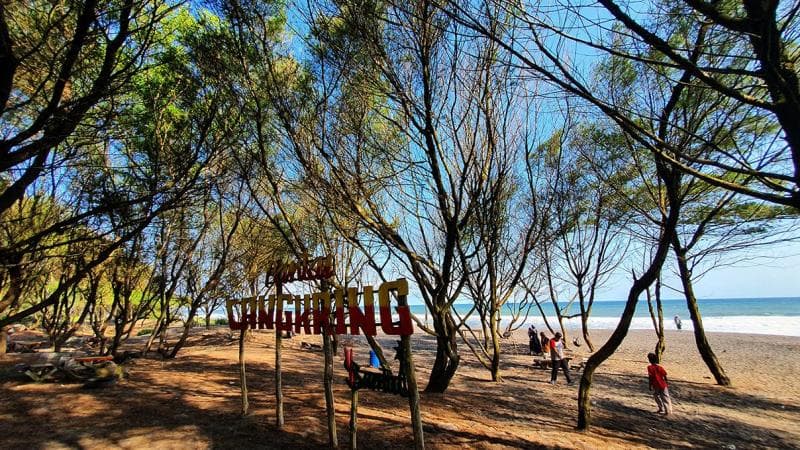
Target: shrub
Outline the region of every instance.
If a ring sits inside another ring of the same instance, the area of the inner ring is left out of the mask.
[[[136,335],[139,336],[143,336],[152,334],[153,330],[154,329],[149,328],[145,328],[138,331]]]
[[[227,318],[216,318],[213,322],[214,325],[228,325],[229,323]]]

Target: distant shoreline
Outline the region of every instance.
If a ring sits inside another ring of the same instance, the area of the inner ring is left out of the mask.
[[[714,316],[702,318],[705,332],[791,336],[800,337],[800,316]],[[614,330],[619,322],[619,317],[589,317],[589,328],[595,330]],[[674,331],[685,331],[692,332],[693,328],[691,318],[682,316],[682,329],[678,330],[671,316],[664,318],[664,329]],[[652,320],[648,317],[635,317],[631,324],[631,330],[653,330]],[[568,329],[580,329],[580,322],[578,318],[565,320]],[[525,323],[526,328],[531,322],[538,327],[545,324],[540,317],[528,319]],[[554,317],[547,317],[551,325],[558,324]]]

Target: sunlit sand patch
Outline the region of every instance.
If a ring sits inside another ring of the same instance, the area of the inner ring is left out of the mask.
[[[87,436],[78,438],[78,443],[81,448],[112,449],[185,449],[206,449],[211,447],[211,441],[203,435],[200,429],[194,426],[183,426],[172,429],[167,429],[159,427],[138,428],[121,433],[116,433],[106,436]]]

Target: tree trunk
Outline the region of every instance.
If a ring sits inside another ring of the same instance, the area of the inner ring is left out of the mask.
[[[588,302],[590,306],[586,306],[587,302],[584,292],[584,285],[582,278],[578,278],[577,287],[579,299],[579,303],[582,335],[585,342],[590,352],[594,352],[595,348],[592,342],[588,325],[591,309],[591,302]],[[566,335],[565,337],[565,345],[566,343]]]
[[[147,341],[143,350],[143,355],[147,355],[149,352],[156,337],[161,335],[162,330],[162,326],[164,322],[163,319],[163,314],[158,319],[150,336]]]
[[[606,343],[596,352],[588,358],[579,386],[577,429],[586,430],[590,426],[591,414],[590,392],[593,375],[596,369],[618,349],[627,333],[634,315],[639,296],[656,280],[659,275],[668,254],[671,242],[678,222],[679,212],[677,205],[677,187],[678,181],[673,173],[667,173],[663,167],[659,167],[659,175],[665,181],[671,206],[660,237],[656,251],[650,265],[640,278],[635,280],[630,290],[620,322]]]
[[[643,292],[652,280],[645,276],[635,281],[629,292],[628,298],[622,314],[620,322],[606,343],[596,352],[590,356],[586,363],[579,387],[578,410],[578,421],[577,428],[581,430],[589,429],[591,415],[590,390],[594,371],[618,349],[627,333],[634,314],[639,295]]]
[[[333,366],[334,360],[333,341],[331,337],[323,331],[322,339],[323,341],[324,363],[324,387],[326,406],[326,411],[328,428],[329,446],[334,449],[338,448],[338,444],[337,427],[335,417],[335,399],[333,391]]]
[[[245,338],[247,327],[243,326],[240,331],[239,342],[239,370],[241,394],[241,415],[244,416],[248,413],[249,406],[247,385],[246,378],[245,349]]]
[[[595,348],[590,337],[590,333],[588,325],[588,314],[582,313],[581,316],[582,334],[585,342],[590,352],[594,352]]]
[[[9,327],[4,326],[0,328],[0,357],[4,356],[7,352],[8,338],[8,334],[7,332]]]
[[[661,360],[665,347],[664,331],[663,324],[663,310],[660,295],[660,277],[658,277],[655,283],[655,296],[657,313],[655,310],[654,312],[651,293],[649,288],[646,290],[649,313],[658,339],[654,351],[660,361]]]
[[[657,318],[659,337],[656,347],[655,352],[660,361],[666,348],[665,341],[663,307],[661,299],[661,277],[659,276],[655,283],[655,294],[657,314]]]
[[[534,297],[534,301],[539,311],[544,323],[546,328],[552,332],[553,330],[551,325],[550,325],[545,312],[539,301],[539,300]],[[539,336],[536,337],[539,338]]]
[[[693,285],[691,279],[691,275],[686,258],[685,250],[680,247],[677,237],[673,238],[673,248],[677,258],[680,276],[691,319],[693,323],[695,341],[699,352],[703,360],[714,377],[718,385],[727,386],[731,386],[731,381],[720,364],[706,337],[701,316],[693,289]]]
[[[282,359],[282,332],[276,325],[275,334],[275,386],[276,408],[276,427],[280,430],[284,424],[284,414],[282,390],[282,369],[281,365]],[[279,300],[282,293],[282,282],[276,282],[276,295]]]
[[[446,390],[460,363],[460,358],[457,352],[457,337],[456,326],[449,311],[433,315],[434,328],[436,332],[437,349],[436,356],[425,392],[436,393],[444,393]]]
[[[499,319],[497,310],[493,308],[491,315],[491,328],[490,330],[493,349],[491,363],[491,373],[492,381],[501,381],[501,377],[499,372],[501,348],[500,347]]]
[[[112,355],[116,355],[118,349],[122,342],[123,326],[119,322],[120,318],[115,318],[114,329],[114,335],[108,348],[108,354]]]
[[[184,346],[190,332],[198,308],[196,306],[192,306],[189,311],[186,321],[184,325],[184,329],[179,339],[175,344],[169,353],[168,358],[175,358],[180,349]]]
[[[329,440],[329,448],[338,449],[338,439],[337,426],[335,416],[335,399],[333,389],[334,365],[334,357],[335,353],[334,340],[329,331],[333,331],[333,327],[330,328],[322,327],[322,342],[324,359],[323,383],[325,399],[327,424]],[[330,288],[328,280],[323,280],[321,284],[321,290],[327,292]],[[329,315],[329,321],[333,319],[333,315]]]
[[[566,328],[564,324],[564,319],[560,312],[559,311],[558,318],[559,326],[561,331],[562,337],[562,341],[564,344],[565,349],[568,345],[567,342],[567,333]]]

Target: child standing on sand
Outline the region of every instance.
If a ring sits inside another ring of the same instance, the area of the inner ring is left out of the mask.
[[[650,352],[647,356],[650,364],[647,368],[649,379],[649,388],[653,392],[654,398],[658,407],[658,413],[663,413],[669,416],[672,412],[672,406],[667,383],[667,374],[665,369],[658,364],[658,358],[655,353]]]

